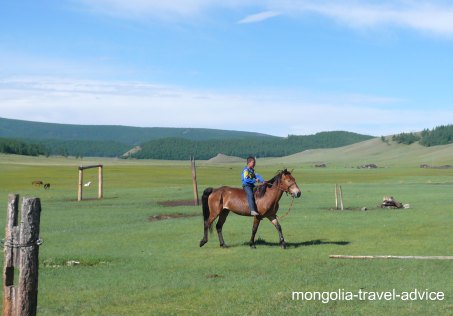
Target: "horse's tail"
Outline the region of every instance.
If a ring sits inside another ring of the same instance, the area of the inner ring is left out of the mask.
[[[209,187],[204,190],[202,197],[202,208],[203,216],[205,223],[208,219],[210,214],[210,211],[208,201],[209,195],[213,192],[213,188],[211,187]],[[210,225],[210,230],[212,230],[212,228]]]

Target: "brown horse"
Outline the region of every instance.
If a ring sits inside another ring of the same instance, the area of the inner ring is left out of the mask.
[[[242,216],[251,216],[246,194],[243,189],[224,186],[216,189],[210,188],[205,189],[202,198],[202,205],[204,220],[204,236],[200,243],[200,247],[207,243],[208,239],[208,229],[212,229],[211,225],[218,216],[216,227],[221,247],[226,247],[222,233],[222,227],[230,211]],[[281,248],[286,248],[286,244],[283,236],[281,227],[277,219],[277,213],[279,206],[279,202],[284,192],[291,194],[293,198],[301,196],[301,191],[297,185],[295,178],[286,169],[278,172],[276,176],[264,184],[255,191],[255,198],[259,216],[255,216],[250,243],[251,248],[255,248],[255,236],[260,222],[263,218],[267,218],[273,223],[277,230],[279,235]]]

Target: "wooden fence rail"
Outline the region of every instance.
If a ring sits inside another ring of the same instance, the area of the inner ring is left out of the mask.
[[[334,259],[404,259],[411,260],[409,259],[416,260],[453,260],[453,256],[405,256],[385,255],[329,255],[329,258]]]

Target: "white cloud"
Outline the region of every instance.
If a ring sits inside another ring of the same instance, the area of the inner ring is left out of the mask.
[[[272,11],[266,11],[251,15],[250,15],[244,18],[237,22],[240,24],[254,23],[264,21],[273,17],[275,17],[281,15],[281,13],[280,12]]]
[[[153,19],[182,22],[197,20],[201,17],[210,15],[216,10],[220,11],[229,10],[239,13],[245,10],[254,10],[262,13],[250,15],[240,21],[240,23],[247,23],[263,21],[277,15],[286,15],[298,18],[303,18],[305,14],[317,14],[334,20],[341,24],[356,28],[404,27],[424,32],[453,36],[453,4],[447,1],[437,0],[431,1],[383,0],[379,2],[370,0],[366,1],[348,0],[341,1],[329,0],[267,0],[263,1],[253,0],[226,0],[222,1],[210,0],[174,0],[170,1],[144,0],[77,0],[84,6],[90,10],[98,13],[125,18],[138,19]]]
[[[425,31],[433,33],[448,35],[453,35],[453,5],[440,1],[433,1],[429,2],[419,1],[383,1],[378,4],[364,1],[344,1],[341,3],[334,1],[304,1],[302,5],[298,5],[295,1],[287,1],[285,6],[287,12],[293,12],[293,14],[304,13],[313,13],[325,16],[333,19],[342,24],[357,28],[378,28],[384,26],[396,26],[410,28],[420,31]]]
[[[259,0],[229,0],[225,1],[209,0],[173,0],[169,1],[155,0],[77,0],[86,7],[95,12],[125,18],[135,18],[142,19],[148,17],[152,17],[159,20],[179,21],[179,19],[187,19],[200,18],[201,15],[207,12],[211,9],[232,9],[252,5],[259,2]]]
[[[57,123],[80,124],[122,125],[152,127],[162,126],[169,127],[199,127],[251,131],[283,136],[290,134],[309,134],[322,131],[335,130],[346,130],[379,136],[406,131],[415,131],[448,123],[445,119],[453,117],[453,111],[419,110],[398,108],[399,100],[391,98],[375,96],[353,95],[326,96],[289,95],[278,91],[263,93],[233,93],[225,94],[217,92],[188,90],[183,88],[151,84],[144,82],[111,82],[87,80],[76,80],[48,77],[17,77],[0,79],[0,117]]]

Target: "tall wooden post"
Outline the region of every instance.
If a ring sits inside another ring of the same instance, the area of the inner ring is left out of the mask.
[[[198,190],[197,186],[196,173],[195,159],[191,155],[190,159],[191,161],[192,177],[193,181],[194,199],[194,205],[197,206],[199,205]]]
[[[78,189],[78,199],[76,200],[80,201],[82,200],[83,178],[83,170],[82,166],[80,167],[79,168],[79,172]]]
[[[101,165],[99,165],[98,172],[98,198],[101,199],[103,198],[103,166]]]
[[[335,184],[335,209],[338,210],[338,184]]]
[[[3,306],[2,311],[4,316],[27,315],[35,316],[37,312],[38,290],[39,246],[41,243],[39,236],[41,205],[39,198],[24,198],[23,200],[20,225],[18,227],[18,200],[19,198],[17,194],[10,194],[8,200],[8,209],[6,229],[5,228],[6,236],[4,242],[4,283]],[[19,268],[19,275],[18,286],[14,286],[14,268]]]
[[[5,233],[4,258],[3,281],[3,296],[2,315],[15,315],[16,307],[16,289],[14,286],[14,267],[19,265],[16,264],[18,257],[16,252],[17,248],[12,247],[12,244],[19,240],[18,219],[18,208],[19,194],[8,194],[8,203]]]
[[[39,232],[40,224],[41,204],[39,198],[24,198],[22,206],[19,242],[20,251],[19,274],[19,285],[18,289],[19,293],[18,297],[17,306],[18,315],[36,315],[37,310],[38,292],[38,271],[39,265],[38,261],[39,251]]]
[[[338,204],[340,201],[340,209],[343,210],[344,210],[343,199],[343,194],[342,190],[341,185],[336,184],[335,187],[335,209],[338,210]]]

